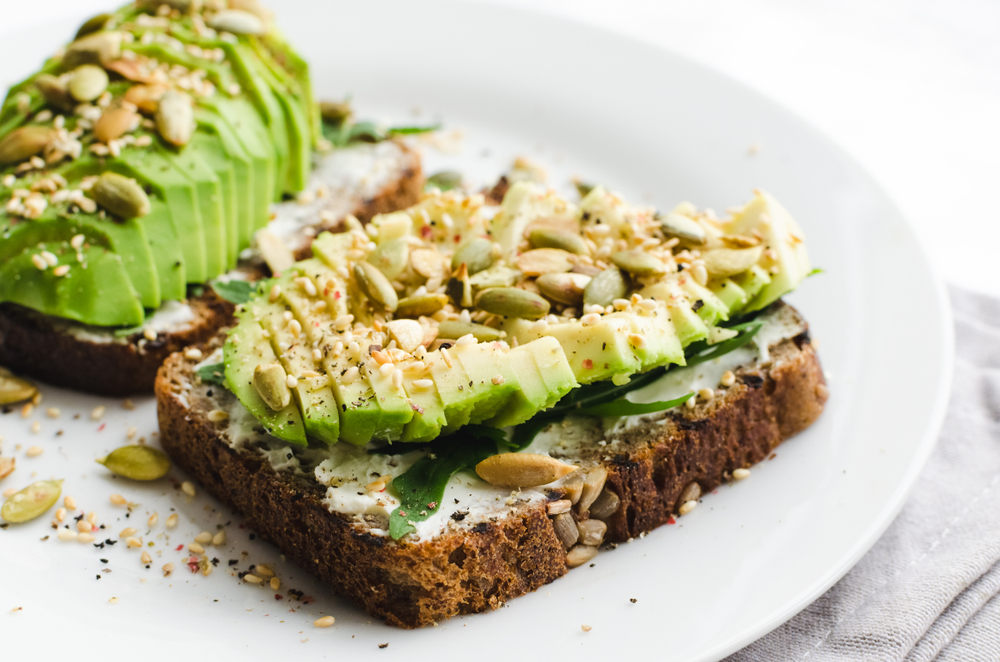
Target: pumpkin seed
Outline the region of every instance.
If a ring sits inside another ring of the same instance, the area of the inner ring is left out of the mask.
[[[269,10],[258,0],[229,0],[229,7],[232,9],[239,9],[253,14],[262,20],[267,27],[273,20],[273,16]]]
[[[261,255],[273,274],[281,273],[293,265],[295,261],[294,255],[291,250],[280,237],[265,228],[257,232],[255,236],[256,243]]]
[[[38,125],[30,125],[17,128],[0,141],[0,164],[7,165],[19,163],[42,152],[56,134],[52,128]]]
[[[579,234],[562,230],[542,227],[538,227],[530,231],[529,238],[530,244],[536,248],[555,248],[579,255],[589,255],[590,251],[585,241]]]
[[[497,329],[480,324],[469,322],[464,322],[457,320],[449,320],[440,322],[438,329],[438,338],[456,340],[468,334],[472,334],[478,342],[491,342],[502,339],[505,335],[505,333]]]
[[[398,238],[381,243],[368,257],[368,261],[372,264],[391,280],[395,279],[406,267],[409,259],[409,245],[406,239]]]
[[[669,237],[676,237],[684,241],[696,244],[704,244],[707,238],[706,232],[702,226],[694,220],[681,214],[674,212],[670,212],[661,216],[659,220],[664,233]]]
[[[567,305],[576,306],[580,305],[583,301],[585,289],[591,281],[591,277],[582,274],[566,273],[544,274],[535,281],[542,295],[553,301]]]
[[[702,254],[705,268],[711,276],[721,278],[729,277],[744,272],[759,261],[763,252],[763,246],[741,249],[720,248],[707,251]]]
[[[64,111],[72,111],[77,105],[60,79],[50,74],[41,74],[35,81],[35,85],[48,104]]]
[[[410,252],[410,260],[413,270],[425,278],[445,277],[448,267],[447,259],[437,250],[430,249],[417,249]]]
[[[249,12],[236,9],[227,9],[216,13],[208,19],[207,24],[215,30],[227,32],[237,35],[262,35],[265,30],[264,22],[257,16]]]
[[[189,13],[199,11],[202,4],[201,0],[141,0],[140,5],[147,10],[155,12],[162,5],[166,5],[172,9],[176,9],[182,13]]]
[[[638,249],[633,249],[624,251],[617,252],[611,255],[611,261],[620,268],[636,276],[643,276],[662,275],[667,272],[667,267],[663,261],[650,254]]]
[[[569,271],[573,264],[572,258],[573,254],[561,249],[551,248],[540,248],[523,252],[517,259],[517,266],[524,275],[531,276],[537,276],[548,273],[560,273]]]
[[[107,143],[124,135],[134,126],[139,115],[129,108],[117,106],[105,111],[94,125],[94,134],[98,141]]]
[[[473,303],[471,287],[467,264],[463,262],[459,266],[457,270],[450,279],[446,286],[446,293],[453,299],[457,305],[464,307],[470,307]]]
[[[525,488],[548,484],[578,469],[574,466],[567,464],[549,456],[526,453],[503,453],[489,457],[476,465],[475,472],[486,482],[500,487]]]
[[[586,197],[597,185],[589,183],[579,180],[574,180],[573,182],[579,196],[582,198]]]
[[[75,35],[74,40],[78,40],[83,37],[102,30],[107,23],[112,18],[112,14],[104,13],[92,17],[82,24]]]
[[[67,47],[62,63],[65,68],[72,69],[84,64],[102,65],[120,58],[121,54],[122,33],[114,31],[103,31],[90,34],[76,40]]]
[[[388,278],[374,266],[366,261],[355,263],[353,271],[356,280],[367,297],[390,312],[395,311],[398,306],[398,297]]]
[[[105,172],[96,181],[90,191],[91,196],[97,204],[118,217],[127,219],[145,216],[150,212],[150,201],[145,191],[135,180],[112,172]]]
[[[423,343],[424,335],[424,327],[418,322],[411,319],[395,319],[386,324],[391,339],[395,340],[400,349],[406,352],[412,352]]]
[[[536,294],[517,288],[507,287],[489,289],[480,293],[476,300],[476,307],[487,312],[503,316],[531,319],[539,319],[548,314],[551,306],[547,300]]]
[[[625,278],[618,268],[610,268],[595,276],[588,284],[583,295],[583,304],[606,306],[611,304],[616,299],[625,298],[628,288]]]
[[[470,275],[474,275],[491,267],[496,258],[493,248],[493,243],[486,238],[475,238],[460,246],[453,256],[451,264],[453,270],[458,270],[461,264],[466,264]]]
[[[495,287],[509,287],[515,285],[521,276],[521,271],[502,265],[497,265],[486,270],[480,272],[470,277],[470,284],[474,290],[480,290]]]
[[[176,146],[182,147],[190,141],[195,127],[192,99],[188,94],[174,90],[169,90],[164,93],[159,102],[155,115],[155,121],[159,132],[163,139]]]
[[[255,389],[268,407],[275,411],[279,411],[290,403],[291,394],[287,384],[287,375],[283,367],[278,362],[258,365],[254,371],[253,382]]]
[[[140,84],[131,86],[125,93],[124,100],[133,104],[137,107],[139,111],[150,115],[155,114],[159,101],[167,90],[166,86],[158,84],[145,85]]]
[[[0,509],[0,514],[6,522],[19,523],[29,521],[43,514],[56,504],[61,494],[61,488],[62,480],[37,481],[11,496]]]
[[[139,445],[121,447],[113,451],[103,458],[95,460],[117,475],[134,480],[145,481],[157,480],[167,474],[171,467],[171,462],[169,458],[163,451],[149,446]]]
[[[5,369],[0,368],[0,406],[12,404],[31,399],[39,392],[36,386],[24,379],[17,377]]]
[[[446,191],[455,189],[461,187],[462,183],[462,177],[461,173],[454,171],[441,171],[428,177],[425,183],[425,188],[436,188],[442,191]]]
[[[415,318],[421,316],[429,316],[442,309],[448,300],[447,295],[437,293],[424,295],[407,297],[399,300],[395,315],[398,318]]]
[[[319,105],[321,117],[326,122],[336,125],[341,125],[352,116],[353,113],[350,104],[346,102],[339,102],[321,101]]]
[[[107,89],[109,82],[108,73],[102,68],[92,64],[85,64],[74,70],[67,84],[67,88],[71,96],[79,102],[87,102],[95,100]]]

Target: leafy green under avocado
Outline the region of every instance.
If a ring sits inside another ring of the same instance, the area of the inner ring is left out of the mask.
[[[215,384],[222,386],[226,386],[225,377],[225,367],[223,362],[204,365],[197,369],[197,373],[202,381],[201,382]]]
[[[415,523],[426,519],[435,513],[440,506],[448,481],[459,471],[475,467],[479,462],[496,453],[498,439],[504,436],[501,430],[474,425],[464,428],[461,435],[446,438],[433,446],[434,450],[392,481],[391,486],[400,499],[400,506],[391,513],[389,531],[392,538],[397,539],[415,530]]]
[[[224,282],[217,280],[211,282],[212,287],[216,294],[225,300],[237,305],[248,302],[252,297],[256,290],[256,284],[240,280],[231,280]]]
[[[431,132],[439,129],[441,125],[419,126],[403,126],[383,128],[373,122],[367,121],[353,122],[348,118],[339,123],[324,121],[322,125],[323,136],[335,147],[341,147],[360,142],[380,142],[397,135],[410,135]]]

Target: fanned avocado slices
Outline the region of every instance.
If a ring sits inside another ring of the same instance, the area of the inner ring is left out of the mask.
[[[225,346],[227,366],[244,361],[281,364],[310,441],[317,443],[428,442],[450,434],[460,438],[466,426],[514,427],[553,407],[579,386],[610,380],[623,388],[635,375],[686,362],[685,349],[692,344],[722,342],[737,333],[724,325],[774,294],[788,259],[794,271],[809,263],[790,219],[770,216],[771,199],[762,193],[732,219],[715,219],[685,204],[663,217],[652,210],[636,208],[598,186],[589,192],[579,207],[530,183],[517,183],[491,218],[480,198],[455,191],[431,193],[410,210],[375,217],[367,228],[352,223],[343,233],[322,233],[313,244],[314,258],[300,262],[262,286],[241,315],[241,326],[257,321],[260,349],[241,341]],[[245,405],[253,412],[270,386],[262,377]],[[802,275],[784,277],[785,288],[800,282]],[[780,239],[789,250],[769,250]],[[246,386],[234,390],[242,401]],[[768,227],[756,228],[751,216]]]
[[[99,30],[88,30],[33,75],[12,87],[0,109],[0,253],[6,275],[0,298],[97,327],[136,326],[165,300],[185,299],[188,284],[201,284],[235,267],[240,253],[269,219],[268,203],[302,190],[310,175],[312,149],[319,134],[306,64],[275,31],[270,15],[254,14],[254,8],[224,11],[243,13],[238,34],[211,28],[219,11],[215,6],[192,3],[188,10],[163,13],[154,4],[133,2],[113,13]],[[84,262],[69,262],[39,270],[35,259],[50,242],[61,247],[83,233],[88,248],[85,251],[103,277],[74,275]],[[91,255],[86,251],[100,245],[102,253]],[[72,300],[69,290],[89,306]],[[72,289],[59,279],[72,279]]]

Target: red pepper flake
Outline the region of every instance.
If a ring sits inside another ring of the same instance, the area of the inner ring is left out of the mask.
[[[97,432],[103,431],[104,428],[105,430],[106,425],[107,424],[103,423],[98,427]]]
[[[421,227],[420,234],[423,239],[429,239],[432,235],[432,229],[427,225]]]
[[[339,290],[334,292],[334,296],[335,300],[339,300],[342,296],[342,294]]]
[[[456,234],[454,237],[454,242],[457,244],[461,242],[462,235],[460,234]]]
[[[400,510],[399,512],[400,516],[405,517],[407,516],[407,513]]]
[[[412,409],[416,412],[420,414],[424,414],[425,409],[416,404],[411,402],[410,404]]]
[[[669,525],[675,524],[676,522],[675,518],[671,515],[667,521],[666,523]]]
[[[306,596],[302,598],[303,605],[304,604],[309,604],[313,602],[315,602],[315,598],[311,596]]]
[[[438,503],[436,502],[431,502],[427,504],[427,507],[430,509],[434,509],[437,507]]]
[[[182,544],[181,544],[176,547],[175,551],[180,551],[184,549],[184,545]]]
[[[583,368],[587,370],[591,370],[593,367],[593,361],[590,359],[585,359],[582,363]]]
[[[280,594],[275,594],[275,599],[279,601],[283,599],[283,596]]]

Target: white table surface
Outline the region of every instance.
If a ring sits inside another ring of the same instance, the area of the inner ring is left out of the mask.
[[[530,8],[598,25],[670,49],[723,72],[767,94],[816,125],[858,159],[876,177],[913,223],[940,274],[949,282],[1000,296],[997,250],[1000,246],[1000,205],[995,204],[1000,188],[1000,4],[992,0],[842,0],[835,2],[780,0],[603,0],[493,0],[498,3]],[[33,2],[6,0],[0,34],[51,21],[53,17],[95,13],[117,5],[116,0],[45,0]],[[277,9],[280,19],[280,2],[268,2]]]

